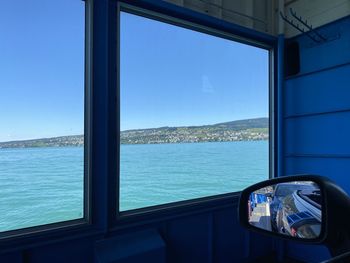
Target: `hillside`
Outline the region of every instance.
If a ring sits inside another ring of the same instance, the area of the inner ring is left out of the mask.
[[[210,125],[196,126],[172,127],[165,127],[145,129],[130,130],[122,131],[120,135],[121,137],[121,144],[148,144],[171,143],[179,143],[206,142],[229,141],[263,140],[268,140],[268,118],[258,118],[254,119],[240,120]],[[82,146],[84,142],[84,139],[82,135],[74,135],[72,136],[66,136],[18,141],[0,142],[0,148],[17,148],[40,147],[53,147],[76,146]]]
[[[45,138],[29,140],[14,141],[4,142],[0,142],[0,148],[20,148],[41,147],[54,147],[75,146],[82,146],[84,143],[84,139],[82,135],[72,135],[70,136],[64,136],[49,138]]]
[[[268,118],[257,118],[253,119],[241,120],[210,125],[198,126],[172,127],[166,127],[146,129],[130,130],[121,132],[121,144],[144,144],[167,143],[203,142],[228,141],[259,140],[264,140],[268,139]]]

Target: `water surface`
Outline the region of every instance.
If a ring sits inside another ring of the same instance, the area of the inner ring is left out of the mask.
[[[195,198],[238,191],[253,183],[268,178],[268,141],[246,141],[242,142],[179,143],[175,144],[121,145],[120,205],[121,211]],[[38,225],[82,218],[83,214],[83,147],[54,147],[44,148],[0,149],[0,231],[4,231]]]

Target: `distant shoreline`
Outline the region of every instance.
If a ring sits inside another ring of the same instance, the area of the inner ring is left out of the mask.
[[[268,128],[269,123],[267,118],[257,118],[253,119],[241,120],[211,125],[180,127],[165,127],[144,129],[121,131],[120,134],[120,141],[122,145],[151,144],[165,144],[188,143],[213,142],[251,141],[255,141],[268,140],[269,137]],[[72,135],[70,136],[65,136],[18,141],[0,142],[0,148],[28,148],[51,147],[66,147],[70,146],[77,147],[84,145],[84,135]]]
[[[138,145],[163,145],[168,144],[166,145],[185,144],[192,144],[211,143],[225,143],[230,142],[234,143],[243,142],[253,142],[268,141],[268,139],[263,139],[265,140],[251,140],[231,141],[211,141],[191,142],[186,142],[166,143],[146,143],[132,144],[122,143],[119,145],[125,145],[129,146],[133,145],[137,146]],[[84,144],[80,145],[75,145],[55,146],[38,146],[18,147],[1,147],[0,145],[0,150],[13,149],[28,149],[47,148],[77,148],[84,147]]]

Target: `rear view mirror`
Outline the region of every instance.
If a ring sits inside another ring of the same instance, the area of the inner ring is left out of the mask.
[[[322,243],[328,247],[332,255],[342,259],[347,258],[350,263],[350,225],[348,221],[348,215],[350,211],[350,198],[344,190],[326,177],[311,175],[298,175],[296,176],[288,176],[276,178],[261,182],[244,189],[241,193],[239,204],[239,218],[240,222],[245,228],[271,236],[295,240],[308,243]],[[334,257],[331,262],[337,262]]]
[[[248,221],[250,225],[268,231],[287,236],[304,239],[316,239],[320,237],[322,224],[322,204],[323,202],[320,187],[316,182],[310,181],[295,181],[273,184],[256,190],[251,192],[247,201],[248,215]]]
[[[326,196],[325,192],[326,186],[329,180],[319,176],[301,175],[299,176],[289,176],[267,180],[249,187],[242,191],[239,206],[239,211],[240,223],[247,228],[258,232],[262,232],[269,235],[278,236],[285,239],[291,239],[314,243],[320,243],[325,240],[328,220],[327,215],[328,211],[326,205]]]

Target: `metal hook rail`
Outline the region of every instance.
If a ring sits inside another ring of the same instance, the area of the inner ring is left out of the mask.
[[[280,14],[280,15],[283,20],[296,29],[300,32],[307,35],[307,36],[315,42],[318,43],[322,43],[328,41],[328,39],[327,38],[323,36],[314,29],[313,29],[312,25],[309,25],[306,19],[305,21],[304,21],[301,16],[297,16],[296,12],[291,8],[289,10],[292,17],[294,17],[297,21],[297,23],[296,23],[291,19],[290,21],[287,16],[283,15],[281,11]],[[299,26],[299,22],[300,23],[305,27],[309,30],[308,31],[304,30],[306,29]]]

